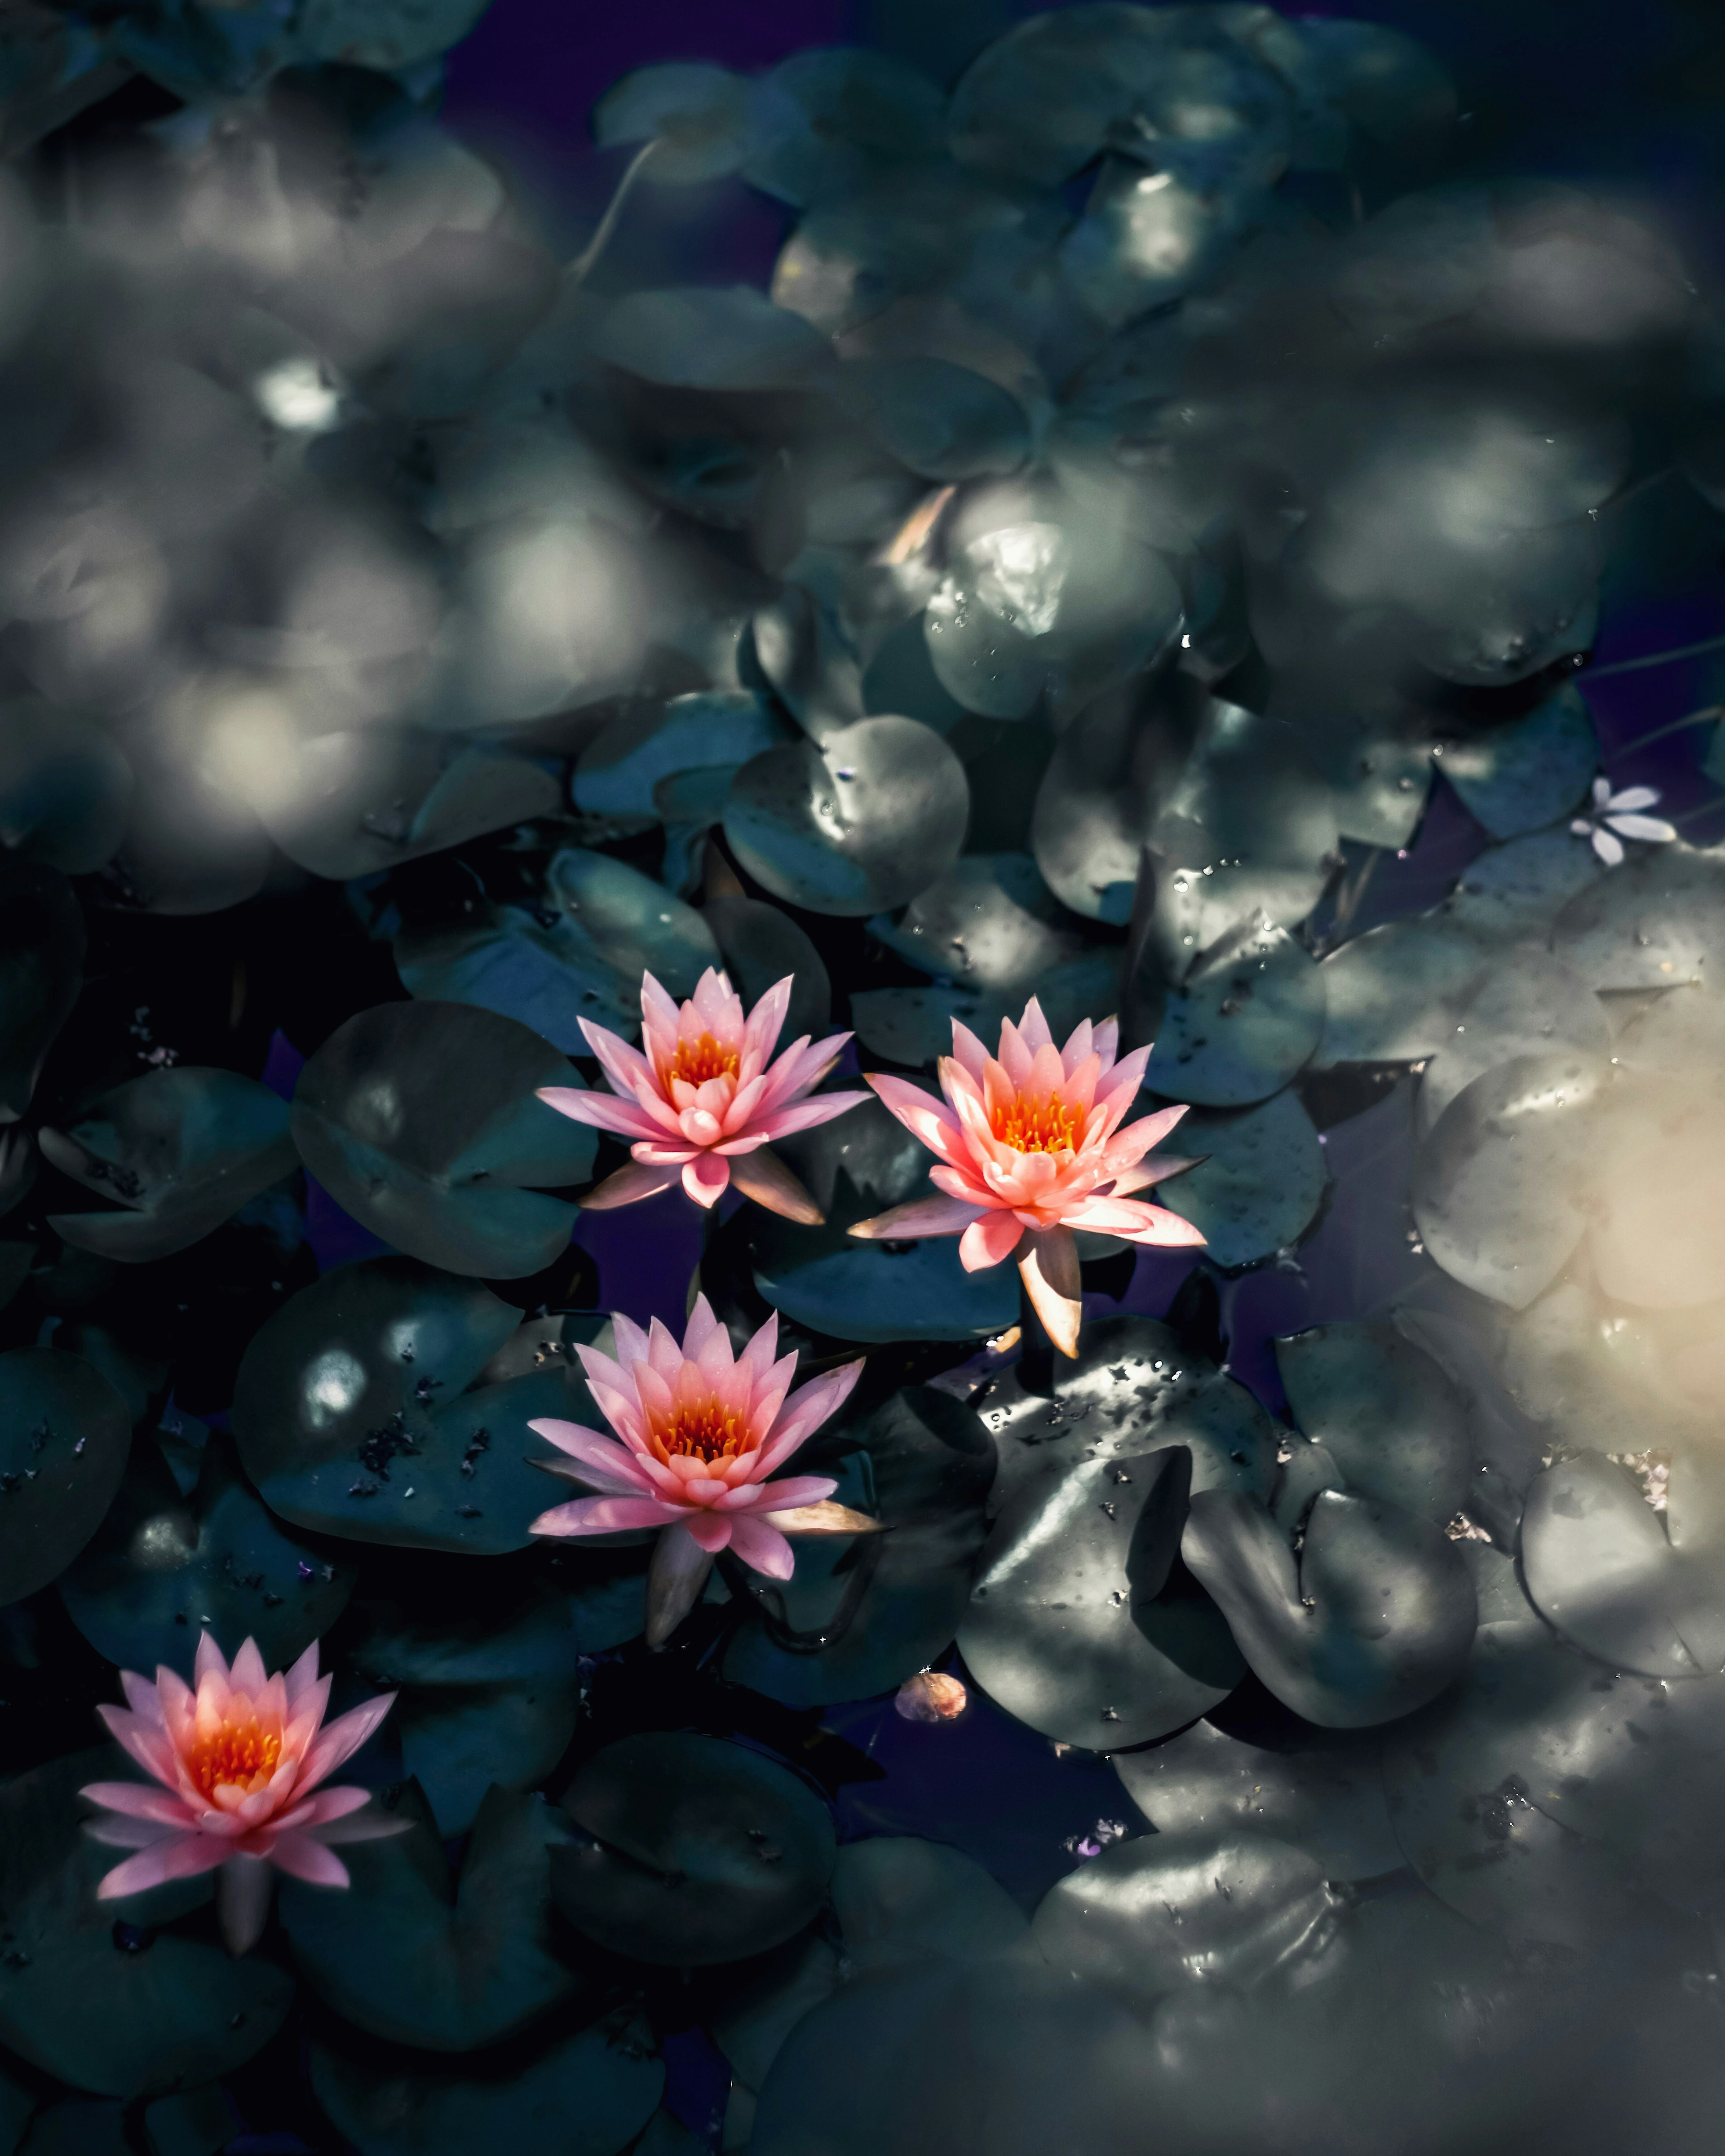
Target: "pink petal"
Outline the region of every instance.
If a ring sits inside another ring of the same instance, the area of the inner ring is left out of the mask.
[[[675,1184],[678,1178],[675,1169],[631,1161],[601,1180],[579,1200],[583,1211],[609,1210],[655,1196]]]
[[[206,1630],[201,1635],[194,1661],[194,1689],[202,1691],[206,1678],[213,1675],[218,1676],[225,1683],[228,1678],[228,1666],[213,1636]]]
[[[121,1677],[121,1685],[131,1709],[151,1728],[166,1732],[166,1725],[160,1695],[155,1685],[136,1673],[122,1671]]]
[[[536,1096],[566,1117],[615,1134],[648,1140],[665,1134],[666,1125],[635,1102],[594,1091],[567,1088],[549,1087],[536,1089]]]
[[[1091,1038],[1092,1049],[1101,1059],[1106,1072],[1114,1065],[1118,1054],[1118,1024],[1117,1019],[1111,1017],[1095,1025]]]
[[[259,1650],[254,1639],[249,1637],[243,1644],[233,1663],[229,1680],[232,1689],[255,1700],[264,1689],[268,1681],[268,1675]]]
[[[1207,1239],[1184,1217],[1164,1209],[1136,1200],[1122,1201],[1140,1219],[1140,1225],[1130,1230],[1111,1229],[1107,1232],[1123,1234],[1127,1240],[1152,1247],[1204,1247]],[[1071,1216],[1076,1224],[1085,1224],[1076,1214]]]
[[[952,1059],[979,1088],[985,1083],[987,1070],[991,1060],[988,1052],[977,1035],[956,1019],[952,1023],[953,1046]]]
[[[352,1785],[342,1785],[319,1791],[280,1816],[275,1822],[280,1831],[289,1831],[333,1823],[360,1810],[371,1800],[370,1790]]]
[[[891,1114],[926,1146],[946,1160],[964,1157],[963,1127],[956,1112],[909,1081],[884,1074],[865,1073],[865,1081]]]
[[[1054,1048],[1052,1036],[1038,998],[1033,995],[1027,1004],[1017,1029],[1026,1048],[1034,1055],[1045,1047]]]
[[[306,1793],[355,1753],[384,1721],[396,1697],[392,1691],[351,1711],[323,1728],[305,1756],[297,1785]]]
[[[844,1091],[819,1095],[766,1110],[758,1117],[754,1127],[761,1132],[768,1142],[828,1122],[868,1101],[868,1093],[861,1091]]]
[[[529,1523],[531,1532],[558,1537],[571,1537],[627,1531],[682,1522],[685,1510],[669,1500],[604,1496],[578,1500],[550,1509]]]
[[[285,1680],[288,1702],[290,1710],[296,1709],[303,1700],[306,1698],[319,1681],[319,1645],[315,1640],[287,1671]]]
[[[156,1844],[105,1874],[97,1888],[98,1899],[109,1900],[131,1896],[175,1879],[192,1876],[218,1867],[232,1853],[230,1844],[224,1839],[194,1833]]]
[[[1183,1103],[1152,1114],[1117,1129],[1106,1148],[1106,1161],[1114,1169],[1126,1166],[1154,1147],[1178,1125],[1189,1111]]]
[[[839,1485],[832,1476],[793,1476],[773,1482],[757,1481],[730,1491],[716,1502],[716,1509],[733,1517],[740,1513],[787,1511],[830,1497]]]
[[[986,1269],[1003,1262],[1018,1246],[1024,1231],[1021,1224],[1010,1210],[996,1209],[983,1214],[966,1229],[958,1247],[961,1263],[967,1272]]]
[[[744,1030],[742,1065],[749,1075],[764,1068],[783,1029],[794,982],[793,974],[775,983],[759,1000],[748,1017]]]
[[[980,1205],[944,1195],[908,1202],[851,1227],[848,1233],[861,1240],[912,1240],[963,1233],[984,1209]]]
[[[721,1197],[730,1181],[730,1167],[725,1158],[704,1152],[682,1166],[682,1183],[686,1194],[702,1208],[711,1208]]]
[[[155,1846],[180,1833],[193,1830],[196,1823],[183,1815],[177,1827],[116,1814],[99,1815],[84,1822],[84,1832],[90,1840],[105,1845],[136,1850]]]
[[[149,1773],[169,1789],[177,1787],[179,1778],[177,1755],[168,1737],[139,1727],[136,1719],[122,1710],[102,1704],[97,1712],[117,1742]]]
[[[128,1782],[98,1782],[80,1789],[79,1795],[120,1815],[184,1830],[193,1823],[182,1799],[168,1791],[154,1786]]]
[[[794,1553],[787,1537],[764,1521],[742,1514],[731,1517],[729,1542],[737,1557],[747,1565],[766,1576],[778,1579],[790,1578],[794,1570]]]
[[[678,1522],[700,1548],[711,1555],[716,1555],[731,1543],[737,1522],[732,1517],[703,1509],[683,1513]]]
[[[578,1022],[585,1039],[615,1092],[625,1099],[633,1099],[644,1107],[650,1100],[663,1097],[656,1075],[644,1056],[616,1034],[583,1018]]]
[[[629,1450],[599,1433],[577,1424],[536,1420],[527,1425],[579,1464],[593,1489],[615,1495],[639,1494],[648,1487],[647,1479]]]
[[[289,1875],[311,1884],[340,1888],[350,1886],[350,1875],[341,1860],[320,1841],[301,1834],[289,1832],[277,1835],[269,1852],[269,1861]]]
[[[764,1476],[790,1455],[817,1428],[830,1419],[852,1393],[860,1375],[865,1358],[821,1374],[790,1395],[761,1450],[760,1476]]]

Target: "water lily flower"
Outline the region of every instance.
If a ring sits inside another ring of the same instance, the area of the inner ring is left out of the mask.
[[[1656,843],[1676,839],[1676,829],[1669,822],[1640,813],[1656,804],[1661,797],[1658,789],[1640,785],[1613,793],[1608,780],[1600,775],[1594,780],[1590,814],[1574,819],[1570,829],[1574,835],[1589,837],[1598,857],[1608,868],[1620,865],[1625,858],[1624,837]]]
[[[1151,1152],[1188,1111],[1177,1105],[1121,1127],[1152,1051],[1147,1045],[1117,1059],[1117,1024],[1081,1022],[1062,1049],[1055,1047],[1040,1004],[1033,996],[1017,1026],[1004,1019],[998,1059],[962,1023],[952,1021],[953,1053],[937,1065],[944,1105],[906,1079],[865,1072],[865,1079],[889,1110],[939,1158],[929,1173],[941,1196],[911,1201],[850,1228],[853,1237],[907,1240],[957,1233],[962,1265],[973,1271],[998,1265],[1029,1240],[1019,1266],[1026,1291],[1051,1339],[1067,1356],[1076,1356],[1081,1306],[1075,1229],[1084,1229],[1152,1245],[1201,1245],[1206,1239],[1181,1216],[1130,1196],[1194,1164]]]
[[[836,1481],[819,1476],[768,1479],[850,1396],[864,1364],[860,1358],[788,1392],[797,1356],[778,1358],[776,1313],[737,1354],[704,1296],[697,1296],[681,1345],[656,1317],[645,1332],[621,1314],[614,1317],[618,1358],[578,1346],[593,1398],[621,1443],[578,1424],[544,1419],[529,1424],[569,1458],[536,1463],[601,1492],[553,1507],[532,1522],[534,1532],[572,1537],[660,1527],[648,1579],[648,1645],[660,1647],[699,1596],[716,1554],[729,1548],[744,1564],[773,1579],[790,1578],[795,1560],[787,1535],[873,1532],[877,1522],[830,1500]]]
[[[795,1221],[818,1225],[824,1218],[802,1183],[768,1147],[768,1141],[828,1122],[867,1099],[860,1091],[809,1096],[852,1036],[840,1032],[814,1043],[803,1035],[769,1063],[787,1013],[793,976],[778,981],[747,1014],[726,973],[708,968],[689,1000],[679,1005],[650,973],[643,973],[643,1054],[604,1028],[582,1019],[581,1028],[614,1091],[614,1096],[560,1086],[541,1089],[537,1096],[572,1119],[633,1139],[633,1162],[606,1178],[582,1200],[586,1209],[607,1209],[655,1195],[680,1179],[686,1194],[703,1208],[713,1205],[732,1180],[747,1197]]]
[[[387,1694],[323,1726],[331,1680],[319,1676],[316,1642],[285,1673],[268,1676],[257,1644],[247,1638],[230,1667],[207,1631],[198,1647],[192,1687],[167,1666],[159,1667],[153,1684],[130,1671],[121,1674],[130,1710],[105,1706],[97,1709],[110,1733],[161,1786],[125,1781],[94,1783],[79,1793],[109,1814],[86,1823],[86,1831],[100,1842],[138,1851],[103,1876],[98,1897],[110,1899],[218,1868],[218,1914],[229,1949],[239,1955],[255,1943],[267,1919],[274,1867],[313,1884],[346,1888],[350,1876],[329,1845],[371,1840],[404,1830],[409,1822],[361,1813],[371,1794],[359,1786],[319,1787],[377,1729],[395,1697]]]

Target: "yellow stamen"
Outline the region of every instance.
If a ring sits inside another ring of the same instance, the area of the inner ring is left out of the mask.
[[[741,1065],[737,1050],[720,1045],[710,1032],[705,1032],[696,1040],[680,1039],[675,1056],[666,1074],[667,1081],[680,1079],[696,1086],[723,1075],[737,1076]]]
[[[726,1410],[714,1399],[697,1406],[680,1408],[669,1431],[652,1430],[651,1441],[660,1459],[667,1460],[677,1454],[709,1462],[732,1457],[752,1449],[745,1426],[736,1414]]]
[[[1016,1096],[992,1118],[993,1134],[1004,1143],[1023,1152],[1051,1152],[1077,1148],[1085,1121],[1084,1111],[1053,1096]]]
[[[185,1764],[193,1782],[204,1796],[213,1798],[218,1784],[236,1785],[249,1794],[265,1787],[280,1762],[281,1747],[280,1737],[262,1729],[254,1717],[244,1722],[228,1722],[213,1734],[195,1744],[185,1756]]]

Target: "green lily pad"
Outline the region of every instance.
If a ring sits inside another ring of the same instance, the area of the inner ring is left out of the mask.
[[[1595,1107],[1607,1073],[1604,1065],[1578,1053],[1522,1055],[1472,1081],[1444,1111],[1416,1156],[1411,1199],[1413,1214],[1429,1252],[1452,1278],[1515,1309],[1524,1309],[1549,1285],[1567,1262],[1587,1224],[1584,1179],[1590,1153]]]
[[[132,776],[127,761],[105,733],[46,703],[17,699],[0,708],[0,827],[8,831],[8,848],[16,860],[36,862],[69,875],[93,873],[108,863],[125,835]]]
[[[40,863],[8,858],[0,861],[0,1122],[15,1122],[27,1111],[44,1060],[80,994],[86,945],[83,917],[70,886],[59,871]]]
[[[572,1623],[568,1597],[537,1573],[511,1567],[490,1568],[476,1580],[464,1568],[421,1565],[403,1583],[403,1599],[364,1599],[352,1612],[359,1632],[348,1652],[354,1666],[379,1689],[478,1687],[529,1679],[562,1680],[573,1676],[580,1654],[588,1650]]]
[[[1333,796],[1340,836],[1366,844],[1397,850],[1409,845],[1425,809],[1434,776],[1429,722],[1408,719],[1399,721],[1378,712],[1338,711],[1327,697],[1308,703],[1303,696],[1272,695],[1268,713],[1294,725]]]
[[[129,1263],[172,1255],[202,1239],[298,1165],[286,1104],[270,1088],[229,1070],[181,1066],[151,1071],[99,1097],[66,1134],[44,1128],[38,1139],[49,1163],[100,1198],[118,1198],[130,1210],[52,1215],[49,1224],[71,1245]]]
[[[1353,1061],[1414,1062],[1436,1055],[1449,1040],[1462,1008],[1478,986],[1489,964],[1489,950],[1465,923],[1449,913],[1384,922],[1345,943],[1322,960],[1320,968],[1327,1000],[1324,1029],[1316,1060],[1321,1068]]]
[[[1277,1364],[1295,1419],[1307,1439],[1327,1449],[1353,1490],[1394,1504],[1440,1527],[1446,1526],[1465,1502],[1474,1468],[1473,1448],[1465,1402],[1441,1366],[1388,1322],[1358,1320],[1320,1326],[1275,1342]]]
[[[966,854],[942,877],[919,893],[896,919],[885,915],[870,921],[869,932],[876,940],[927,973],[969,988],[1029,997],[1050,970],[1077,956],[1084,947],[1029,853]]]
[[[255,1639],[269,1669],[286,1669],[336,1620],[353,1591],[358,1570],[283,1528],[237,1470],[228,1439],[213,1432],[204,1445],[193,1487],[183,1494],[158,1448],[141,1442],[115,1503],[92,1543],[59,1581],[59,1592],[74,1622],[98,1652],[117,1666],[147,1673],[164,1663],[190,1681],[199,1634],[208,1630],[231,1659],[246,1638]]]
[[[726,177],[737,169],[749,145],[749,85],[745,79],[724,68],[703,63],[672,62],[638,69],[620,78],[595,105],[592,121],[594,141],[601,148],[655,142],[655,152],[644,170],[655,182],[674,185],[698,184]]]
[[[1235,1640],[1256,1676],[1286,1707],[1323,1728],[1363,1728],[1399,1718],[1435,1697],[1465,1667],[1476,1627],[1476,1594],[1467,1567],[1441,1530],[1392,1504],[1329,1491],[1321,1491],[1310,1510],[1297,1558],[1266,1509],[1249,1496],[1218,1490],[1194,1497],[1181,1547],[1187,1565],[1221,1607]]]
[[[832,1994],[840,1984],[838,1948],[815,1931],[796,1937],[765,1957],[751,1974],[729,1987],[711,2023],[711,2033],[732,2071],[732,2106],[736,2105],[739,2088],[752,2096],[760,2089],[780,2048],[803,2015]],[[732,2112],[726,2109],[726,2133],[731,2132]]]
[[[963,767],[941,737],[911,719],[880,716],[829,732],[822,740],[769,750],[751,760],[737,776],[725,816],[725,834],[742,865],[774,896],[814,911],[859,918],[904,903],[952,867],[963,847],[969,798]]]
[[[1286,1843],[1248,1830],[1166,1833],[1118,1841],[1055,1885],[1037,1907],[1032,1935],[1049,1964],[1146,2007],[1198,1979],[1242,1993],[1318,1951],[1337,1930],[1340,1902],[1313,1856]]]
[[[745,665],[752,657],[762,680],[811,739],[824,743],[831,732],[852,725],[865,716],[859,664],[850,635],[824,593],[789,580],[775,598],[753,611],[742,655]]]
[[[1003,1019],[1019,1020],[1029,994],[1035,993],[1054,1036],[1063,1041],[1085,1018],[1097,1021],[1113,1015],[1120,1000],[1118,955],[1110,948],[1088,952],[1052,968],[1024,991],[983,990],[943,986],[852,991],[851,1009],[858,1035],[866,1047],[891,1061],[906,1065],[929,1065],[952,1053],[953,1019],[962,1022],[987,1044],[997,1043]]]
[[[1590,714],[1574,685],[1566,684],[1523,717],[1442,746],[1440,767],[1469,811],[1496,839],[1503,839],[1538,830],[1573,811],[1585,796],[1599,762],[1599,746]]]
[[[1318,1213],[1327,1182],[1323,1155],[1310,1116],[1294,1093],[1285,1091],[1258,1106],[1230,1113],[1196,1111],[1178,1127],[1182,1154],[1200,1157],[1200,1164],[1160,1188],[1158,1200],[1202,1231],[1211,1260],[1225,1269],[1255,1263],[1296,1244]]]
[[[321,2040],[310,2047],[310,2075],[313,2092],[340,2132],[369,2156],[469,2156],[478,2148],[508,2147],[518,2156],[620,2156],[656,2111],[665,2085],[665,2066],[644,2017],[624,2008],[585,2029],[558,2041],[515,2071],[459,2073],[379,2059],[374,2051],[340,2051]]]
[[[593,336],[593,349],[598,357],[646,382],[666,388],[711,391],[769,391],[804,388],[830,359],[827,341],[799,316],[778,306],[749,286],[699,286],[632,292],[614,303]]]
[[[632,1958],[675,1967],[704,1966],[743,1958],[778,1945],[806,1925],[824,1899],[837,1849],[827,1807],[788,1770],[757,1753],[705,1735],[655,1732],[626,1738],[605,1747],[586,1763],[564,1796],[563,1807],[583,1840],[552,1851],[552,1894],[557,1907],[587,1938]]]
[[[889,54],[840,46],[797,53],[763,75],[752,87],[749,151],[742,171],[748,182],[783,201],[798,206],[854,193],[878,168],[901,162],[934,162],[942,157],[945,100],[937,85],[916,69]]]
[[[902,357],[850,360],[842,367],[831,390],[836,402],[908,470],[934,481],[954,482],[1011,472],[1024,463],[1031,449],[1029,418],[1018,398],[988,377],[938,357]]]
[[[383,1005],[348,1019],[305,1065],[295,1091],[292,1136],[307,1167],[343,1208],[388,1242],[429,1263],[497,1279],[530,1274],[552,1262],[567,1245],[577,1208],[526,1186],[574,1184],[590,1176],[596,1148],[593,1134],[536,1098],[536,1087],[569,1085],[573,1075],[564,1057],[522,1024],[463,1004],[415,1003]]]
[[[523,1681],[474,1687],[416,1688],[403,1692],[394,1717],[403,1763],[423,1787],[441,1835],[453,1838],[471,1827],[492,1784],[514,1793],[538,1786],[562,1758],[574,1733],[579,1712],[579,1688],[576,1682],[531,1678]]]
[[[697,766],[738,764],[794,737],[754,691],[712,690],[673,697],[660,706],[625,714],[610,723],[581,754],[571,787],[574,805],[591,814],[650,817],[656,815],[655,787],[665,777]]]
[[[1304,947],[1284,930],[1260,922],[1235,932],[1177,987],[1169,988],[1143,1082],[1148,1090],[1170,1099],[1224,1108],[1245,1105],[1275,1094],[1305,1065],[1317,1048],[1325,1025],[1325,977]],[[1147,951],[1143,963],[1155,963],[1153,954]]]
[[[1725,856],[1675,842],[1652,847],[1576,894],[1553,924],[1551,942],[1555,956],[1598,991],[1661,988],[1725,978]]]
[[[413,1824],[409,1832],[356,1846],[344,1857],[353,1884],[341,1892],[284,1880],[277,1905],[298,1969],[313,1990],[346,2020],[372,2035],[424,2050],[465,2053],[518,2033],[571,1999],[578,1979],[552,1949],[547,1847],[567,1836],[562,1820],[540,1797],[494,1789],[480,1806],[456,1879],[451,1879],[437,1823],[417,1784],[411,1782],[382,1807]]]
[[[121,1482],[130,1446],[131,1417],[120,1393],[88,1361],[53,1347],[28,1347],[0,1354],[0,1603],[18,1602],[51,1583],[74,1559],[97,1531]]]
[[[1024,1940],[1029,1926],[1015,1902],[976,1860],[948,1845],[911,1836],[881,1836],[848,1843],[839,1850],[832,1881],[832,1900],[851,1974],[862,1978],[927,1960],[988,1958],[1009,1951]]]
[[[971,1409],[932,1388],[910,1387],[896,1394],[862,1424],[816,1436],[797,1455],[802,1471],[835,1476],[837,1499],[880,1521],[886,1532],[859,1538],[799,1538],[795,1574],[783,1584],[745,1574],[740,1587],[755,1605],[725,1652],[725,1676],[793,1707],[821,1706],[885,1693],[938,1658],[949,1645],[964,1614],[974,1563],[984,1537],[984,1507],[995,1471],[993,1447]]]
[[[1607,872],[1589,845],[1564,827],[1536,833],[1487,849],[1471,862],[1436,915],[1467,931],[1490,947],[1535,935],[1542,938],[1568,900],[1602,879]]]
[[[434,57],[469,35],[490,0],[307,0],[297,23],[299,38],[312,58],[384,71],[408,69]]]
[[[1430,1128],[1456,1096],[1476,1078],[1520,1055],[1568,1050],[1596,1060],[1610,1054],[1611,1028],[1599,999],[1573,970],[1538,949],[1511,949],[1499,954],[1471,996],[1461,1007],[1454,1033],[1427,1065],[1417,1101],[1421,1131]]]
[[[129,2100],[200,2083],[236,2070],[273,2038],[285,2020],[295,1989],[288,1974],[257,1954],[236,1961],[220,1948],[160,1929],[132,1952],[116,1936],[116,1917],[141,1928],[165,1923],[210,1897],[203,1878],[118,1901],[98,1902],[95,1888],[118,1858],[82,1833],[78,1788],[128,1765],[115,1747],[67,1755],[15,1778],[0,1789],[0,2037],[12,2051],[78,2089]]]
[[[801,1036],[819,1037],[828,1029],[832,1013],[831,986],[825,966],[809,935],[783,911],[765,901],[734,896],[723,896],[707,901],[701,913],[718,946],[723,967],[745,1004],[752,1007],[778,981],[788,975],[793,983],[779,1043],[782,1047]]]
[[[1036,1477],[1006,1502],[984,1550],[958,1642],[968,1671],[999,1707],[1049,1737],[1096,1751],[1141,1743],[1167,1735],[1216,1705],[1240,1681],[1245,1670],[1216,1607],[1182,1574],[1169,1580],[1186,1513],[1192,1455],[1173,1445],[1155,1452],[1075,1464],[1055,1478]]]
[[[547,1454],[526,1424],[535,1418],[590,1419],[591,1404],[561,1367],[486,1384],[481,1376],[488,1360],[516,1330],[520,1313],[479,1286],[405,1260],[386,1257],[340,1267],[296,1296],[254,1337],[240,1365],[231,1419],[244,1466],[271,1509],[296,1525],[352,1539],[489,1556],[528,1546],[530,1522],[546,1507],[552,1483],[527,1463]]]

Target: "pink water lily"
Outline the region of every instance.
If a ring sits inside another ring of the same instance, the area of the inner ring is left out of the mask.
[[[911,1081],[886,1075],[864,1074],[886,1107],[939,1158],[929,1173],[940,1195],[910,1202],[850,1228],[854,1237],[908,1240],[957,1233],[962,1264],[972,1272],[1000,1263],[1029,1242],[1019,1263],[1026,1290],[1052,1341],[1068,1356],[1076,1355],[1081,1306],[1075,1229],[1084,1229],[1149,1245],[1201,1245],[1206,1239],[1183,1217],[1130,1196],[1194,1164],[1151,1152],[1188,1111],[1178,1105],[1122,1127],[1152,1051],[1146,1045],[1117,1059],[1117,1024],[1081,1022],[1062,1048],[1056,1048],[1037,999],[1031,998],[1018,1025],[1003,1020],[998,1059],[963,1024],[953,1020],[953,1054],[937,1065],[943,1103]]]
[[[119,1897],[218,1867],[218,1912],[229,1948],[239,1954],[254,1943],[267,1920],[272,1866],[313,1884],[346,1888],[350,1876],[329,1845],[369,1840],[403,1830],[409,1822],[361,1813],[371,1794],[365,1788],[319,1786],[366,1742],[386,1717],[395,1695],[385,1695],[323,1726],[331,1680],[319,1676],[316,1643],[284,1674],[267,1675],[259,1647],[248,1638],[230,1667],[207,1631],[197,1648],[193,1686],[162,1666],[152,1684],[133,1672],[121,1673],[129,1709],[103,1706],[98,1710],[110,1732],[161,1786],[127,1781],[94,1783],[79,1793],[105,1813],[85,1825],[96,1840],[138,1851],[103,1876],[99,1897]]]
[[[601,1182],[582,1202],[588,1210],[614,1208],[655,1195],[680,1179],[687,1194],[704,1207],[711,1207],[733,1180],[747,1197],[793,1220],[816,1225],[824,1217],[802,1183],[768,1147],[769,1141],[825,1122],[867,1100],[860,1091],[807,1096],[834,1065],[851,1034],[840,1032],[814,1043],[806,1034],[769,1062],[788,1010],[793,976],[777,982],[747,1014],[725,973],[708,968],[689,1000],[679,1005],[649,973],[644,974],[641,993],[644,1053],[583,1018],[581,1028],[614,1092],[611,1095],[562,1087],[542,1088],[537,1096],[570,1118],[634,1140],[632,1162]]]
[[[693,1604],[716,1554],[728,1548],[746,1564],[772,1578],[788,1578],[795,1563],[788,1534],[870,1532],[874,1521],[829,1501],[837,1483],[823,1476],[769,1479],[850,1394],[863,1366],[860,1358],[789,1392],[796,1354],[777,1358],[777,1316],[770,1317],[739,1354],[703,1295],[696,1298],[681,1345],[656,1317],[645,1332],[621,1314],[614,1318],[618,1358],[578,1347],[592,1396],[618,1440],[578,1424],[545,1419],[529,1424],[569,1458],[536,1463],[600,1492],[551,1508],[531,1523],[536,1533],[574,1537],[660,1527],[648,1586],[648,1643],[660,1646]]]

